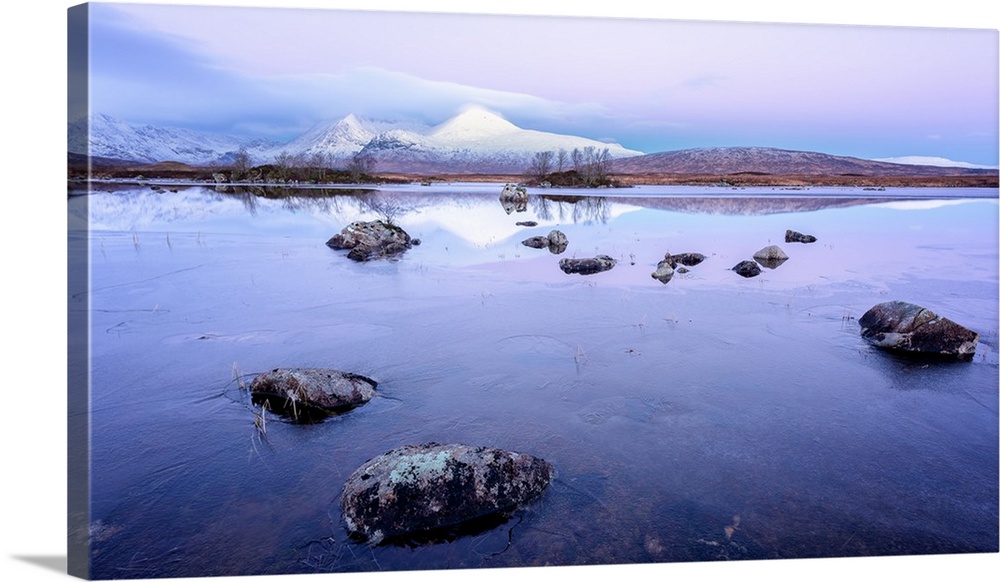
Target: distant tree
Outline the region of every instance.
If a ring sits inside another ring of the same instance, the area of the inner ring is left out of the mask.
[[[359,153],[353,155],[348,164],[347,169],[353,182],[360,182],[363,178],[371,176],[374,173],[377,163],[374,157],[368,154]]]
[[[541,181],[552,172],[552,162],[555,155],[553,151],[541,151],[534,154],[529,170],[529,174]]]
[[[286,181],[290,178],[291,171],[294,165],[294,157],[286,151],[283,151],[275,157],[275,174],[274,178],[278,181]]]
[[[253,166],[253,161],[249,153],[243,145],[234,154],[231,166],[231,181],[237,181],[244,180],[248,177],[249,171]]]
[[[565,149],[561,149],[557,152],[556,159],[556,171],[561,174],[565,169],[566,164],[568,160],[568,154]]]

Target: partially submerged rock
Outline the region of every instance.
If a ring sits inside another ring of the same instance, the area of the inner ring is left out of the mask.
[[[568,239],[565,234],[558,230],[553,230],[546,236],[537,236],[531,237],[522,241],[523,245],[533,248],[542,249],[547,249],[554,254],[559,254],[565,251],[568,245]]]
[[[592,258],[564,258],[559,261],[559,266],[562,271],[568,274],[577,274],[586,275],[593,274],[609,270],[615,266],[616,260],[609,256],[605,255],[599,255]]]
[[[499,199],[502,206],[507,214],[514,212],[525,212],[527,209],[527,204],[528,198],[526,190],[524,187],[506,183],[500,194]]]
[[[781,248],[775,245],[771,245],[758,250],[753,256],[754,260],[763,266],[772,269],[776,268],[788,260],[788,257]]]
[[[945,356],[961,359],[970,359],[974,356],[979,337],[977,333],[918,305],[901,301],[891,301],[876,305],[867,311],[859,320],[862,338],[874,345],[882,348],[922,354]]]
[[[740,262],[731,269],[741,276],[747,278],[755,277],[761,273],[760,266],[755,261],[745,260]]]
[[[279,368],[257,375],[251,383],[249,389],[255,402],[267,402],[272,411],[288,415],[296,420],[307,422],[352,409],[366,403],[374,396],[377,383],[372,379],[356,374],[331,369],[313,368]]]
[[[651,274],[652,278],[656,279],[665,284],[669,282],[676,271],[667,258],[659,262],[655,271]]]
[[[786,230],[785,237],[785,242],[788,243],[796,242],[801,243],[812,243],[817,241],[816,236],[803,234],[793,230]]]
[[[676,269],[678,264],[688,266],[696,266],[705,260],[705,255],[698,253],[683,253],[675,254],[665,253],[664,260],[668,261],[672,268]]]
[[[515,509],[542,493],[553,477],[553,468],[548,462],[529,455],[497,449],[456,444],[444,445],[432,443],[400,447],[369,460],[356,470],[346,481],[341,498],[341,507],[347,531],[374,544],[387,540],[456,525]]]
[[[380,220],[366,222],[357,221],[350,224],[339,233],[327,241],[327,246],[339,250],[349,249],[347,256],[353,260],[361,262],[397,256],[413,246],[410,235],[401,228],[391,223]]]
[[[538,225],[539,224],[535,221],[521,221],[514,223],[518,226],[530,227],[534,227]]]

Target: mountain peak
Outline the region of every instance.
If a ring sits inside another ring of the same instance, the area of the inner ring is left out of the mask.
[[[480,106],[474,105],[465,107],[460,113],[433,129],[430,135],[437,138],[443,138],[451,140],[475,140],[517,131],[521,129],[508,121],[498,114]]]

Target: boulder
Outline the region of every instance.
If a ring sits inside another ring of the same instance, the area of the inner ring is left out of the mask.
[[[577,274],[586,275],[593,274],[609,270],[615,266],[616,260],[606,255],[599,255],[593,258],[564,258],[559,261],[559,266],[562,271],[568,274]]]
[[[754,260],[758,262],[762,266],[772,269],[776,268],[788,260],[788,257],[781,248],[775,245],[771,245],[758,250],[753,256]]]
[[[971,359],[975,353],[979,337],[977,333],[918,305],[901,301],[891,301],[876,305],[867,311],[859,320],[862,338],[875,346],[892,350],[965,359]]]
[[[372,379],[356,374],[331,369],[313,368],[279,368],[257,375],[251,383],[249,389],[254,401],[260,403],[266,401],[273,411],[290,416],[295,420],[308,422],[352,409],[366,403],[374,396],[377,383]]]
[[[553,477],[553,468],[548,462],[529,455],[497,449],[456,444],[444,445],[430,443],[400,447],[369,460],[350,475],[343,488],[341,507],[346,528],[352,535],[366,540],[373,545],[395,538],[404,537],[453,526],[516,509],[542,493]]]
[[[675,270],[669,259],[665,259],[658,262],[656,270],[652,273],[651,277],[658,280],[662,283],[665,284],[669,282],[674,274]]]
[[[817,241],[816,237],[811,235],[807,235],[791,230],[786,230],[785,237],[785,242],[788,243],[796,242],[801,243],[812,243]]]
[[[760,274],[761,272],[760,266],[754,261],[749,260],[745,260],[740,262],[731,269],[740,275],[746,278],[754,277]]]
[[[413,246],[410,236],[401,228],[389,222],[378,220],[367,222],[353,222],[326,242],[327,246],[339,250],[347,249],[350,251],[347,256],[353,260],[363,262],[383,258],[390,258],[401,254]]]
[[[507,183],[503,188],[499,197],[500,202],[506,213],[510,214],[513,212],[525,212],[527,209],[527,203],[528,199],[526,189],[523,187]]]

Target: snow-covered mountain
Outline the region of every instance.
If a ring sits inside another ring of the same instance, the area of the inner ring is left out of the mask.
[[[606,147],[612,159],[642,155],[642,152],[627,149],[618,144],[611,144],[576,136],[523,129],[492,112],[480,107],[469,107],[454,117],[426,132],[395,130],[376,135],[360,153],[376,158],[380,171],[425,172],[429,171],[481,173],[492,172],[521,172],[528,168],[536,152],[594,148],[601,151]]]
[[[196,165],[228,162],[242,146],[256,159],[267,156],[278,144],[268,140],[207,133],[178,128],[157,127],[150,125],[134,125],[103,114],[95,114],[90,117],[89,138],[91,156],[143,162],[173,161]],[[68,132],[68,149],[70,153],[86,154],[88,137],[85,119],[79,119],[69,125]]]
[[[639,151],[582,137],[522,129],[498,115],[480,107],[470,107],[436,127],[409,120],[397,121],[373,120],[349,115],[340,120],[321,122],[286,144],[196,132],[192,130],[135,125],[97,113],[91,118],[90,139],[92,156],[145,162],[176,161],[194,165],[228,163],[240,147],[246,148],[255,164],[274,162],[281,155],[302,159],[308,163],[319,155],[334,166],[361,152],[373,158],[379,171],[474,172],[521,172],[527,169],[536,152],[594,148],[601,151],[606,147],[612,159],[641,155]],[[83,122],[70,125],[70,152],[84,154],[87,135]]]

